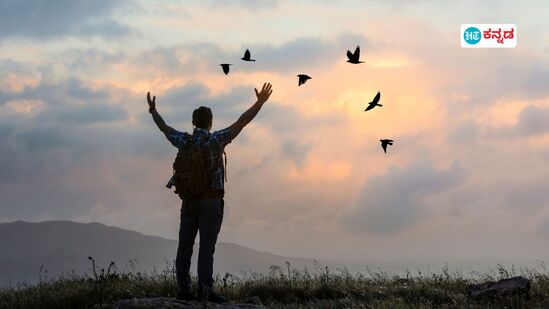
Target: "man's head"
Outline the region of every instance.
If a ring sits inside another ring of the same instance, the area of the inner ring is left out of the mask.
[[[199,128],[209,130],[211,129],[213,116],[210,108],[202,106],[193,111],[192,120],[193,125]]]

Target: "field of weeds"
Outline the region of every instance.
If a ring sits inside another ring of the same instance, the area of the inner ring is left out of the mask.
[[[244,302],[252,297],[260,298],[262,304],[269,308],[549,308],[549,274],[543,265],[535,269],[508,270],[499,265],[493,275],[465,276],[458,272],[449,272],[446,267],[438,274],[409,273],[404,276],[397,276],[382,272],[350,273],[344,269],[331,270],[327,268],[318,267],[313,271],[292,269],[289,263],[282,266],[272,266],[267,273],[217,274],[215,278],[217,291],[227,297],[230,302]],[[104,268],[97,267],[91,258],[95,271],[89,275],[70,274],[55,278],[43,279],[36,285],[20,285],[0,290],[0,308],[109,308],[116,300],[139,297],[157,297],[162,296],[173,297],[176,289],[174,265],[166,265],[165,270],[146,273],[129,271],[121,272],[112,264]],[[497,280],[517,275],[521,275],[531,280],[531,289],[529,295],[520,295],[477,300],[469,296],[469,284]]]

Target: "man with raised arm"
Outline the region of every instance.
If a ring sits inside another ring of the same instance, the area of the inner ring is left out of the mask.
[[[177,286],[177,293],[176,298],[182,300],[192,300],[197,298],[192,291],[189,273],[194,242],[198,231],[200,231],[198,262],[198,273],[199,299],[207,297],[209,301],[220,303],[225,301],[224,297],[214,292],[213,285],[213,257],[219,231],[222,223],[224,208],[224,182],[225,172],[222,157],[225,148],[257,114],[272,93],[272,87],[270,83],[265,83],[260,92],[254,88],[257,101],[230,126],[218,131],[210,132],[213,120],[213,116],[210,108],[202,106],[194,110],[192,116],[193,134],[178,131],[167,125],[157,111],[155,97],[151,98],[148,92],[147,97],[149,110],[155,123],[173,145],[179,149],[186,146],[190,143],[200,144],[204,154],[204,163],[207,170],[207,189],[198,196],[190,198],[182,197],[179,237],[179,242],[176,260]],[[166,187],[170,187],[174,182],[173,176]]]

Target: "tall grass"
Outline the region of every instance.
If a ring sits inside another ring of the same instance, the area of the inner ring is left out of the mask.
[[[392,275],[381,271],[373,272],[368,269],[363,273],[350,273],[346,268],[333,270],[318,264],[312,269],[293,269],[287,262],[283,267],[272,265],[267,273],[244,272],[237,274],[216,274],[215,281],[218,292],[222,293],[232,302],[243,302],[253,297],[259,298],[264,305],[270,308],[505,308],[549,308],[549,274],[542,263],[541,268],[522,269],[517,270],[513,267],[509,270],[498,264],[495,272],[491,274],[464,275],[458,271],[450,272],[446,266],[440,273],[426,274],[419,271],[401,276]],[[20,284],[16,286],[0,290],[0,308],[108,308],[119,299],[166,296],[173,297],[176,290],[174,264],[166,262],[165,270],[142,273],[132,269],[120,271],[112,262],[106,270],[95,265],[92,258],[93,270],[91,275],[70,274],[41,280],[37,285]],[[533,281],[529,297],[512,296],[478,301],[469,296],[469,284],[505,278],[520,274]],[[196,289],[196,278],[193,278],[193,284]]]

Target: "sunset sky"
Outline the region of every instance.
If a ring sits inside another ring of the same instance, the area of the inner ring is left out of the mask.
[[[548,1],[342,1],[271,1],[82,0],[36,1],[6,0],[0,1],[0,222],[57,220],[94,221],[176,240],[179,223],[180,198],[165,188],[177,150],[168,142],[150,117],[146,100],[147,90],[156,95],[157,109],[169,125],[181,131],[192,131],[191,111],[202,104],[213,108],[213,131],[227,127],[255,102],[254,88],[271,81],[275,92],[251,124],[226,149],[228,160],[224,222],[218,239],[288,256],[361,260],[428,261],[461,260],[496,261],[502,257],[521,260],[549,259],[549,28]],[[460,25],[466,23],[508,23],[518,25],[518,45],[512,49],[465,49],[460,47]],[[345,53],[360,44],[362,65],[347,64]],[[383,108],[362,112],[378,90]],[[379,142],[382,137],[396,140],[385,155]],[[306,73],[313,78],[298,88],[296,74]],[[240,58],[247,47],[257,62],[242,62]],[[232,63],[230,75],[223,75],[219,63]]]

